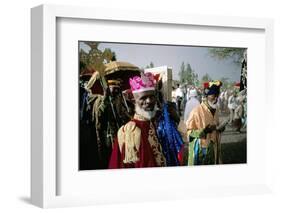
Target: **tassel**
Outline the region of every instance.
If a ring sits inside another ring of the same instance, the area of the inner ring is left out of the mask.
[[[136,125],[134,122],[129,122],[129,123],[122,127],[120,129],[118,132],[118,138],[119,148],[121,152],[122,150],[123,144],[125,147],[125,154],[123,162],[126,163],[135,163],[139,160],[138,155],[138,153],[140,145],[141,135],[141,131]]]

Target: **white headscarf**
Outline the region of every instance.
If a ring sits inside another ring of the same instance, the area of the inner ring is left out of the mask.
[[[185,124],[188,119],[190,113],[196,106],[200,105],[200,103],[196,97],[197,95],[197,91],[194,89],[190,90],[189,100],[188,98],[185,108],[184,115],[184,120]]]

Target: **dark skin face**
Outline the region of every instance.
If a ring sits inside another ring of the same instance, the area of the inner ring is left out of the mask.
[[[218,99],[218,94],[211,94],[213,95],[208,95],[207,98],[208,101],[214,104],[216,104]]]
[[[146,111],[153,111],[156,104],[156,100],[155,91],[143,91],[145,92],[135,93],[134,95],[135,101],[138,106],[142,109]]]
[[[113,97],[119,95],[120,93],[120,87],[113,86],[109,86],[109,89]]]
[[[120,104],[121,98],[121,94],[120,87],[113,86],[109,86],[105,93],[106,96],[111,96],[111,98],[112,102],[116,105],[117,109],[120,109],[121,105]]]

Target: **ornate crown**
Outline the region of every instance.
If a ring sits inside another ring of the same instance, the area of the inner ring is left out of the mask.
[[[149,72],[145,73],[141,73],[141,77],[137,76],[135,76],[132,78],[130,78],[129,82],[131,87],[132,93],[136,93],[145,91],[154,90],[155,90],[156,80],[154,78],[153,74]]]

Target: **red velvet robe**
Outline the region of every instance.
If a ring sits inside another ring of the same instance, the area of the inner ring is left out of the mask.
[[[125,150],[125,146],[127,145],[127,141],[120,147],[120,141],[118,141],[118,137],[115,139],[113,148],[109,165],[109,169],[120,168],[132,168],[153,167],[166,166],[166,161],[164,156],[162,152],[162,148],[160,143],[158,142],[154,125],[151,121],[144,120],[144,119],[137,115],[135,115],[133,120],[129,122],[131,125],[135,125],[135,128],[139,128],[140,134],[140,140],[139,144],[138,151],[136,151],[136,155],[138,159],[134,162],[126,163],[124,161],[126,153]],[[126,134],[126,124],[119,129],[119,131],[123,131],[123,134]]]

